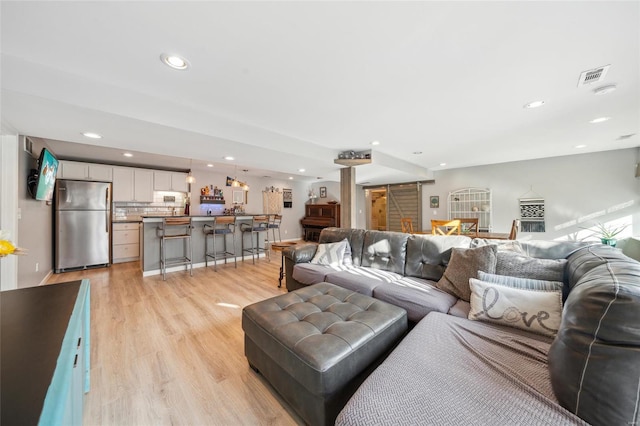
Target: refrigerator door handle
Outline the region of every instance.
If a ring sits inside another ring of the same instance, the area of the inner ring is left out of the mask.
[[[109,233],[110,215],[110,211],[109,206],[110,208],[109,197],[109,187],[106,188],[105,197],[105,207],[106,205],[105,213],[106,217],[105,226],[105,230],[108,234]]]

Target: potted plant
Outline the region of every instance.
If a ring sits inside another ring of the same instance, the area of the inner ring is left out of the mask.
[[[616,236],[629,226],[628,224],[616,226],[603,224],[604,223],[596,223],[595,228],[596,226],[597,230],[593,235],[598,237],[604,245],[605,244],[614,247],[616,246],[617,242]]]

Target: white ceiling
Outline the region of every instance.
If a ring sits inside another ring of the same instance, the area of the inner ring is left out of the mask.
[[[2,127],[47,140],[59,157],[124,163],[123,150],[134,151],[133,163],[181,169],[204,168],[207,162],[224,169],[224,155],[234,155],[236,165],[258,175],[339,180],[339,167],[332,162],[340,151],[373,149],[373,164],[357,168],[357,182],[390,183],[430,178],[435,170],[640,146],[640,1],[508,2],[115,2],[17,2],[1,1],[1,41]],[[612,65],[603,82],[577,88],[580,72],[608,64]],[[174,71],[160,62],[161,53],[176,53],[188,59],[193,67],[187,71]],[[616,83],[617,91],[596,97],[593,88]],[[542,108],[524,110],[523,105],[536,99],[547,102]],[[94,142],[81,136],[85,130],[100,133],[104,138]],[[590,119],[606,115],[612,119],[602,124],[589,124]],[[79,143],[108,148],[103,150],[87,149]],[[617,138],[627,134],[637,134],[623,141]]]

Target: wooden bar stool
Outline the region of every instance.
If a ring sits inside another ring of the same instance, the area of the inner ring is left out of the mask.
[[[245,252],[251,254],[253,263],[255,264],[255,256],[259,257],[260,253],[265,253],[269,256],[268,244],[268,229],[269,220],[267,215],[252,216],[251,224],[247,223],[241,223],[240,228],[242,235],[241,243],[242,255],[242,261],[244,261]],[[250,234],[251,248],[244,248],[244,237],[246,234]],[[260,235],[261,231],[266,233],[265,243],[265,247],[260,247]],[[254,234],[255,236],[255,246],[254,243]]]
[[[193,276],[193,272],[192,255],[193,253],[191,235],[192,225],[192,221],[191,217],[168,217],[163,219],[162,225],[157,228],[157,234],[160,238],[160,264],[163,280],[166,280],[166,272],[167,266],[189,265],[190,271],[190,275]],[[167,259],[166,256],[166,243],[170,240],[182,240],[184,244],[184,255]]]
[[[205,234],[205,266],[208,267],[208,259],[212,258],[214,262],[214,271],[217,271],[217,259],[224,259],[225,265],[228,258],[232,257],[234,258],[235,268],[237,268],[236,247],[235,238],[236,218],[232,216],[213,217],[213,225],[205,224],[203,230]],[[223,246],[221,251],[217,250],[216,245],[216,236],[222,236],[222,240]],[[227,235],[231,235],[233,244],[233,252],[230,252],[227,248]],[[212,251],[209,252],[208,243],[210,235],[212,238]]]

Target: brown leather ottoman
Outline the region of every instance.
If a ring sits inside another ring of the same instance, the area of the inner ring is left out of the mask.
[[[327,283],[320,283],[250,305],[243,309],[242,326],[245,333],[245,353],[251,367],[263,375],[267,380],[304,420],[311,425],[324,425],[333,424],[337,415],[360,384],[404,335],[407,329],[406,311],[388,303]]]

